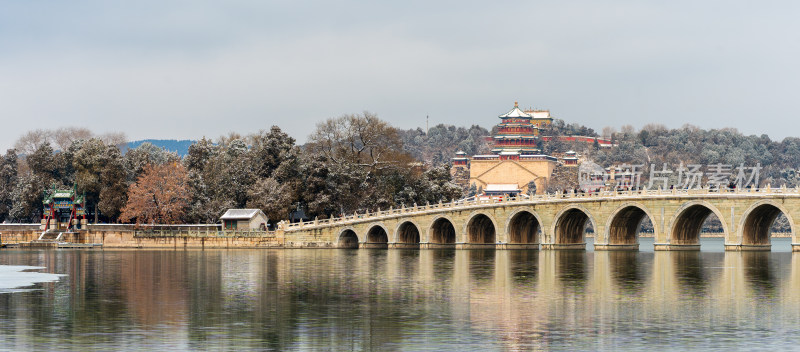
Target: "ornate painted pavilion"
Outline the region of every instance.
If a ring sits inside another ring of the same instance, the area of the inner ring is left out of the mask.
[[[77,195],[77,190],[75,186],[73,189],[56,189],[54,186],[51,190],[45,191],[43,203],[44,230],[54,229],[70,231],[81,228],[81,225],[86,223],[85,200],[85,195]]]

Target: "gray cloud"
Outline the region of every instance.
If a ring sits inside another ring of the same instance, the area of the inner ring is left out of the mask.
[[[26,2],[5,4],[0,16],[0,115],[7,126],[0,130],[0,147],[9,147],[20,134],[31,129],[74,125],[90,127],[98,133],[121,130],[134,139],[215,137],[231,131],[250,132],[277,124],[302,141],[318,121],[345,113],[370,110],[402,128],[423,126],[427,114],[433,123],[491,125],[516,99],[523,105],[550,109],[555,116],[596,128],[657,122],[676,128],[687,122],[709,128],[735,127],[748,134],[768,134],[775,139],[793,135],[794,97],[800,72],[793,62],[798,56],[798,26],[792,17],[799,6],[791,2],[705,1],[645,2],[641,1],[507,2],[484,3],[411,1],[403,3],[290,1],[259,2],[149,1],[125,2]]]

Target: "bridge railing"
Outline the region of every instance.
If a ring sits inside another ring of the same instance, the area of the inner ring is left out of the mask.
[[[506,203],[519,202],[556,201],[568,199],[615,198],[651,196],[700,196],[734,194],[751,194],[755,195],[782,194],[800,194],[800,188],[796,187],[792,188],[783,187],[777,188],[768,187],[764,188],[752,188],[716,189],[707,187],[692,189],[683,189],[621,190],[612,190],[596,192],[577,192],[573,190],[565,192],[538,194],[530,196],[504,197],[478,197],[471,199],[454,200],[446,203],[419,205],[415,204],[409,207],[403,206],[399,208],[379,209],[373,212],[368,211],[319,220],[286,224],[282,225],[284,229],[295,229],[325,225],[340,224],[365,219],[377,219],[388,216],[417,213],[440,209],[459,208]]]

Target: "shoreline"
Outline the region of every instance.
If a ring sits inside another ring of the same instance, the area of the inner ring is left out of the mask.
[[[107,224],[87,225],[85,230],[62,234],[54,241],[38,241],[41,235],[40,224],[0,224],[0,244],[7,248],[89,248],[142,249],[215,248],[287,249],[292,248],[336,248],[331,243],[310,242],[298,246],[289,235],[288,242],[284,231],[221,231],[218,224],[144,226]],[[723,233],[701,233],[700,238],[723,238]],[[791,233],[772,233],[771,238],[792,238]],[[640,233],[639,237],[652,238],[653,233]],[[594,234],[587,234],[586,238],[593,238]]]

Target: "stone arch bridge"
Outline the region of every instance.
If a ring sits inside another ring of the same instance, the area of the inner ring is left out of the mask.
[[[585,226],[590,222],[594,229],[594,246],[595,250],[614,249],[639,249],[639,225],[648,217],[653,225],[656,250],[696,250],[700,248],[700,232],[705,219],[714,213],[720,221],[724,232],[726,250],[770,250],[770,226],[782,212],[790,223],[793,250],[800,250],[800,238],[795,220],[800,220],[800,190],[783,188],[724,192],[716,192],[708,189],[628,192],[610,192],[587,195],[582,194],[544,195],[527,198],[487,199],[393,209],[317,221],[279,225],[284,233],[286,247],[383,248],[413,248],[586,249]]]

